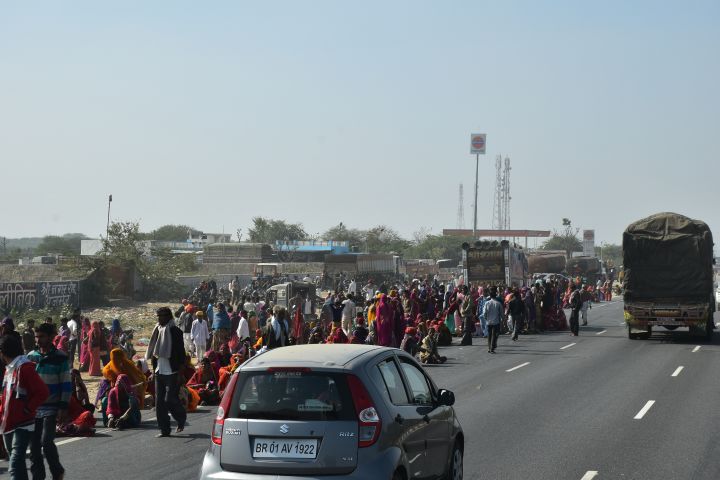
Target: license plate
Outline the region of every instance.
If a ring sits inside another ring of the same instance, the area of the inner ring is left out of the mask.
[[[253,449],[252,454],[254,458],[299,458],[303,459],[307,458],[314,459],[317,455],[318,439],[285,439],[263,438],[255,438],[253,444]]]

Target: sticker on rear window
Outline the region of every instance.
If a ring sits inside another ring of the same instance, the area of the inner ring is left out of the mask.
[[[244,403],[239,405],[240,410],[244,411],[248,408],[247,407]]]
[[[299,377],[303,375],[303,372],[299,371],[284,371],[282,372],[274,372],[274,377],[277,378],[288,378]]]

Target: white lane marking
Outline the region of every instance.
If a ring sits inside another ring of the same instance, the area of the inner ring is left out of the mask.
[[[65,440],[55,442],[56,446],[58,446],[74,442],[85,438],[87,437],[72,437]]]
[[[623,322],[618,325],[620,326],[626,326],[626,324],[627,323]]]
[[[601,331],[596,333],[596,335],[600,335],[606,333],[607,331],[608,330],[603,330]]]
[[[642,419],[654,404],[656,402],[653,400],[649,400],[645,405],[638,413],[634,418],[636,420]]]
[[[700,350],[701,346],[695,346],[693,350],[692,349],[692,353],[694,353]]]
[[[583,477],[582,476],[581,480],[591,480],[597,476],[598,475],[598,471],[587,471]]]
[[[569,344],[564,346],[559,349],[563,350],[569,348],[577,344],[575,343],[571,343]]]
[[[530,364],[530,362],[526,362],[510,369],[506,370],[506,372],[511,372],[524,367]]]
[[[684,366],[679,366],[672,374],[671,376],[673,377],[677,377],[684,368]]]

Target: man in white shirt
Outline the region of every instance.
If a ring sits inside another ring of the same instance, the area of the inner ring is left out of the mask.
[[[256,303],[250,298],[249,297],[242,307],[242,309],[246,311],[248,314],[252,311],[256,312],[257,314]]]
[[[350,335],[353,327],[353,321],[355,317],[356,313],[356,306],[354,302],[354,295],[350,292],[347,299],[342,302],[343,306],[342,315],[342,328],[346,335]]]
[[[177,422],[176,433],[182,432],[187,424],[185,409],[179,400],[179,385],[178,373],[185,361],[185,351],[183,341],[183,332],[174,324],[172,311],[165,306],[157,310],[157,324],[152,333],[145,359],[153,362],[155,367],[154,372],[156,395],[156,413],[157,421],[160,432],[157,437],[170,437],[170,413]]]
[[[376,288],[372,280],[369,280],[368,284],[364,287],[363,286],[363,291],[365,294],[365,300],[368,301],[373,299],[375,295],[375,290]]]
[[[68,358],[71,369],[74,362],[75,353],[77,349],[78,341],[78,329],[81,318],[81,311],[79,308],[74,310],[73,315],[67,323],[67,327],[70,333],[68,343]],[[78,355],[79,357],[79,350]]]
[[[238,328],[236,332],[238,337],[241,342],[249,340],[250,336],[250,333],[248,321],[245,317],[245,312],[243,311],[240,318]]]
[[[348,287],[348,294],[357,295],[357,284],[355,280],[353,279],[352,279]]]

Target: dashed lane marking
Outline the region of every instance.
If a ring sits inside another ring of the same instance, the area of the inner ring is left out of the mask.
[[[510,369],[506,370],[506,372],[512,372],[519,369],[524,367],[530,364],[530,362],[526,362]]]
[[[575,343],[571,343],[569,344],[564,346],[559,349],[564,350],[569,348],[577,344]]]
[[[684,368],[684,366],[679,366],[672,374],[671,376],[673,377],[677,377]]]
[[[601,331],[596,333],[596,335],[600,335],[606,333],[607,331],[608,330],[603,330]]]
[[[651,409],[655,402],[654,400],[649,400],[645,405],[636,415],[634,418],[635,420],[639,420],[643,418],[647,412]]]
[[[700,350],[701,346],[698,345],[697,347],[696,345],[692,351],[692,353],[695,353]]]
[[[581,480],[591,480],[597,476],[598,475],[598,471],[587,471],[583,477],[582,476]]]

